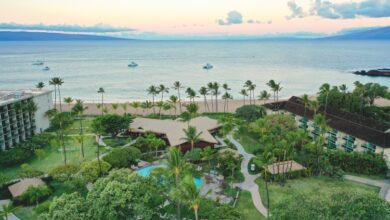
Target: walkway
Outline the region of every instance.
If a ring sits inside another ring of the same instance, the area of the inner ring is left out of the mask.
[[[241,171],[245,177],[245,181],[241,183],[234,184],[234,186],[239,187],[244,190],[246,190],[250,192],[252,196],[252,201],[256,208],[262,215],[266,217],[268,212],[266,207],[263,204],[260,195],[259,188],[255,181],[260,175],[261,174],[255,175],[253,175],[249,174],[248,169],[248,164],[251,158],[256,157],[252,154],[247,153],[241,144],[232,137],[232,135],[227,135],[227,139],[236,147],[239,153],[243,156],[243,160],[241,166]]]
[[[356,182],[374,186],[379,187],[380,189],[379,195],[384,199],[389,202],[390,202],[390,180],[386,179],[380,180],[375,180],[361,177],[350,175],[345,175],[345,179]]]

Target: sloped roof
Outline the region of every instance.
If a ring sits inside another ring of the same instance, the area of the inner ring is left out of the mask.
[[[14,198],[15,198],[23,194],[30,186],[34,186],[35,187],[41,185],[45,185],[45,183],[39,178],[25,178],[27,179],[23,179],[17,183],[14,184],[8,187],[9,190]]]
[[[186,137],[183,130],[188,128],[188,123],[176,120],[164,120],[144,118],[135,118],[130,125],[130,131],[135,132],[144,133],[149,131],[154,133],[161,134],[165,134],[171,146],[177,146],[187,142],[184,138]],[[211,135],[209,131],[216,129],[220,127],[217,120],[211,119],[207,117],[198,117],[191,120],[189,125],[197,128],[197,132],[202,132],[200,136],[200,140],[210,143],[218,143],[216,139]]]
[[[278,162],[267,166],[267,171],[271,174],[279,174],[291,172],[298,171],[306,169],[305,167],[298,163],[293,160],[289,160],[289,161]]]
[[[326,118],[330,127],[342,132],[349,134],[366,141],[379,146],[387,148],[390,147],[390,134],[385,132],[390,129],[390,125],[384,123],[367,117],[362,116],[358,114],[347,112],[342,110],[334,109],[328,106],[326,114],[324,112],[323,106],[321,106],[317,113],[325,114]],[[277,108],[288,111],[295,114],[303,117],[305,114],[305,110],[303,102],[301,98],[293,96],[288,101],[284,101],[276,103],[265,104],[264,106],[268,108],[273,109]],[[314,115],[314,112],[308,108],[306,108],[306,118],[312,119]]]

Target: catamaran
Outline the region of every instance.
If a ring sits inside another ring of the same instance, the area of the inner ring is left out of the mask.
[[[203,66],[203,70],[204,69],[208,70],[213,68],[213,66],[211,64],[207,63],[207,64]]]
[[[128,67],[133,68],[138,66],[138,64],[134,62],[130,62],[132,63],[128,64]]]
[[[31,64],[34,65],[42,65],[45,63],[43,61],[39,60],[36,61]]]

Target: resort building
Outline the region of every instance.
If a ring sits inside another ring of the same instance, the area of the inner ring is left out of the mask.
[[[326,113],[324,112],[324,108],[322,106],[317,112],[326,116],[327,123],[331,130],[326,135],[326,143],[328,148],[335,149],[335,148],[344,150],[348,152],[361,152],[384,153],[389,165],[390,163],[390,125],[356,114],[344,111],[333,109],[328,107]],[[314,138],[319,135],[319,128],[313,121],[314,112],[307,107],[306,110],[302,99],[294,96],[289,99],[290,100],[278,102],[273,104],[266,104],[265,107],[271,110],[279,109],[279,111],[291,113],[299,127],[308,131],[310,136]]]
[[[165,120],[142,118],[135,118],[131,124],[129,130],[130,133],[135,134],[143,134],[147,132],[155,133],[158,137],[162,138],[167,142],[169,146],[178,146],[184,151],[191,149],[191,143],[184,139],[186,138],[184,130],[188,128],[188,126],[192,126],[196,128],[198,133],[202,132],[201,133],[199,142],[195,143],[194,147],[199,148],[203,148],[208,146],[213,147],[219,142],[212,136],[218,131],[221,126],[219,125],[217,120],[211,119],[207,117],[199,117],[192,119],[189,123],[176,120]]]
[[[43,131],[49,127],[49,119],[44,115],[48,110],[52,109],[52,91],[34,90],[0,90],[0,150],[6,150],[26,140],[34,135]]]

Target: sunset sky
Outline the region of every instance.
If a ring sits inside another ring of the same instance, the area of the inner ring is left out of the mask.
[[[0,0],[0,30],[28,30],[33,29],[43,31],[76,32],[88,32],[102,34],[108,32],[112,35],[125,36],[161,36],[165,35],[176,36],[184,35],[191,36],[244,35],[268,35],[284,33],[307,32],[332,34],[343,29],[352,28],[390,25],[390,0],[254,0],[117,0]]]

